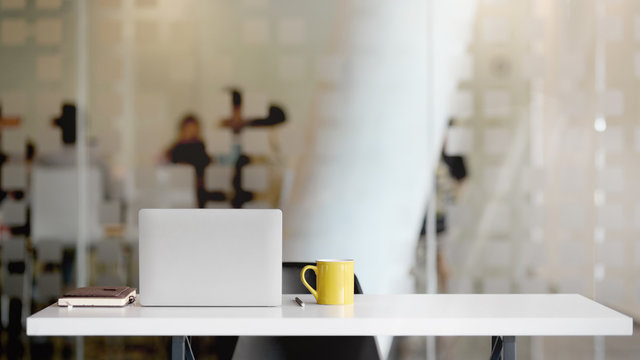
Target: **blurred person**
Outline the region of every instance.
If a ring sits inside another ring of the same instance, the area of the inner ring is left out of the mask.
[[[199,178],[202,178],[205,169],[211,162],[211,157],[207,154],[205,145],[200,134],[200,127],[199,120],[192,114],[185,115],[180,123],[178,137],[176,140],[166,152],[166,158],[173,163],[180,163],[193,165]]]
[[[439,161],[436,170],[436,232],[438,244],[437,260],[438,280],[438,287],[443,293],[447,293],[447,285],[450,271],[447,260],[443,253],[443,243],[449,226],[447,212],[448,207],[454,205],[459,197],[464,184],[464,180],[468,177],[468,173],[464,157],[459,155],[449,155],[446,153],[447,139],[447,132],[446,130]],[[426,235],[426,225],[427,221],[426,218],[420,235]],[[453,119],[449,121],[447,130],[451,128],[455,124]]]
[[[205,189],[204,173],[206,168],[212,161],[211,157],[207,154],[205,145],[200,133],[200,123],[196,116],[192,114],[187,114],[182,119],[179,126],[178,138],[176,140],[165,153],[166,158],[170,163],[188,164],[193,166],[196,174],[196,189],[198,205],[199,208],[204,208],[208,200],[220,201],[226,198],[224,194],[218,191],[210,192]]]
[[[245,190],[242,186],[242,175],[244,166],[248,165],[253,161],[259,160],[259,156],[253,155],[251,157],[243,153],[239,136],[244,128],[249,127],[270,127],[284,123],[286,119],[285,111],[279,106],[272,104],[269,107],[267,118],[245,119],[242,114],[242,106],[243,100],[242,93],[237,89],[231,89],[231,105],[232,115],[228,118],[224,119],[220,122],[220,126],[231,129],[234,135],[232,148],[230,154],[221,156],[217,158],[222,164],[234,164],[234,175],[232,181],[234,192],[231,202],[232,207],[236,208],[240,208],[247,202],[253,200],[255,195],[253,192]]]

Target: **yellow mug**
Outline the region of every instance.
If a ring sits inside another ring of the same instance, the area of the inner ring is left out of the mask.
[[[328,304],[332,305],[353,304],[354,292],[354,260],[317,260],[316,265],[308,265],[303,268],[301,272],[301,279],[306,288],[313,294],[316,299],[318,304]],[[312,288],[305,279],[305,272],[310,269],[316,273],[316,281],[317,289]]]

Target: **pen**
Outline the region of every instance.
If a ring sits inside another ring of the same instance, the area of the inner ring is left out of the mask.
[[[305,304],[299,297],[295,297],[294,301],[301,307],[304,307],[305,305]]]

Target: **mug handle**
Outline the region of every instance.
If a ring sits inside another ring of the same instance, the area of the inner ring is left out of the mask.
[[[305,272],[310,269],[314,271],[315,274],[316,272],[316,279],[317,277],[317,266],[313,265],[306,265],[308,266],[304,266],[301,272],[301,279],[304,286],[313,294],[316,299],[317,302],[318,298],[318,294],[316,290],[312,288],[306,280],[305,277]]]

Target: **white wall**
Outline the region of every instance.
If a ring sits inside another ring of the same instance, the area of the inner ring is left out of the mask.
[[[357,2],[347,28],[344,53],[351,73],[327,94],[333,99],[336,110],[327,116],[319,115],[315,122],[316,137],[303,161],[307,163],[297,185],[293,204],[285,210],[286,219],[285,260],[312,261],[318,258],[355,258],[357,273],[366,293],[411,292],[412,285],[409,273],[415,255],[414,251],[433,177],[433,166],[439,157],[443,128],[449,116],[449,106],[458,75],[451,64],[455,54],[461,52],[469,35],[469,15],[466,23],[449,16],[460,3],[433,6],[427,1],[409,1],[400,6],[395,1]],[[473,12],[471,5],[466,11]]]

